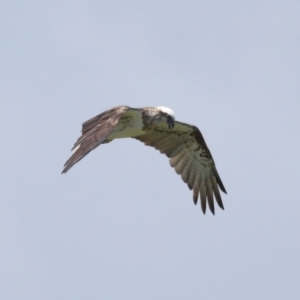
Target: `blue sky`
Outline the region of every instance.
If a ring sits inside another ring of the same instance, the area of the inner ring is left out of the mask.
[[[0,203],[0,299],[296,299],[300,292],[299,187],[300,39],[300,1],[63,1],[8,1],[0,3],[0,80],[2,144]],[[191,192],[169,165],[167,158],[155,150],[130,139],[118,140],[100,147],[88,155],[65,175],[60,174],[64,163],[70,155],[70,150],[79,135],[82,122],[109,108],[123,104],[136,107],[161,105],[171,107],[175,112],[177,120],[198,126],[211,151],[228,194],[223,196],[225,211],[217,208],[215,217],[209,212],[203,215],[199,206],[194,206]]]

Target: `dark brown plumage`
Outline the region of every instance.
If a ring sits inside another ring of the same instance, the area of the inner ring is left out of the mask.
[[[119,120],[130,107],[124,106],[118,106],[102,113],[87,121],[83,123],[82,128],[82,133],[81,137],[77,140],[72,149],[73,151],[76,147],[80,146],[66,162],[63,169],[62,173],[66,173],[72,166],[78,162],[91,151],[98,146],[103,143],[109,134],[113,131]]]

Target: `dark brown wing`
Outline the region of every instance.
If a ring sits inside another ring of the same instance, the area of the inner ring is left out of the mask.
[[[206,202],[214,215],[214,198],[220,207],[224,209],[220,193],[219,188],[226,194],[226,191],[218,173],[213,159],[201,133],[197,127],[176,121],[174,127],[171,131],[167,128],[157,128],[143,135],[134,138],[143,142],[147,145],[154,147],[162,153],[167,155],[170,159],[170,165],[175,168],[175,171],[181,176],[183,180],[193,192],[193,200],[196,205],[200,194],[202,212],[206,212]]]
[[[120,118],[126,113],[129,108],[128,106],[119,106],[106,111],[87,121],[83,123],[82,128],[82,134],[74,145],[72,149],[75,149],[75,151],[71,157],[67,161],[64,166],[62,173],[66,173],[71,167],[79,161],[91,151],[97,147],[104,142],[107,137],[113,130],[117,124]]]

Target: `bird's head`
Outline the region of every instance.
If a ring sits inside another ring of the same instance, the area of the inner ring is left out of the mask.
[[[159,110],[160,114],[159,113],[160,118],[166,121],[169,129],[173,129],[173,128],[175,125],[175,114],[173,110],[169,108],[160,106],[156,108]]]

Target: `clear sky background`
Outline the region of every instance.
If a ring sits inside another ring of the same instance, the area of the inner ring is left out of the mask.
[[[300,1],[293,1],[33,1],[0,1],[0,98],[1,153],[0,190],[0,299],[19,299],[257,299],[300,299],[300,237],[299,156],[300,138]],[[157,151],[131,139],[118,140],[98,148],[82,160],[65,175],[60,174],[84,121],[107,109],[122,104],[136,107],[164,105],[173,108],[178,120],[198,126],[211,151],[228,194],[223,196],[225,211],[217,208],[215,217],[209,211],[203,216],[199,205],[193,205],[192,193],[169,165],[168,159]]]

